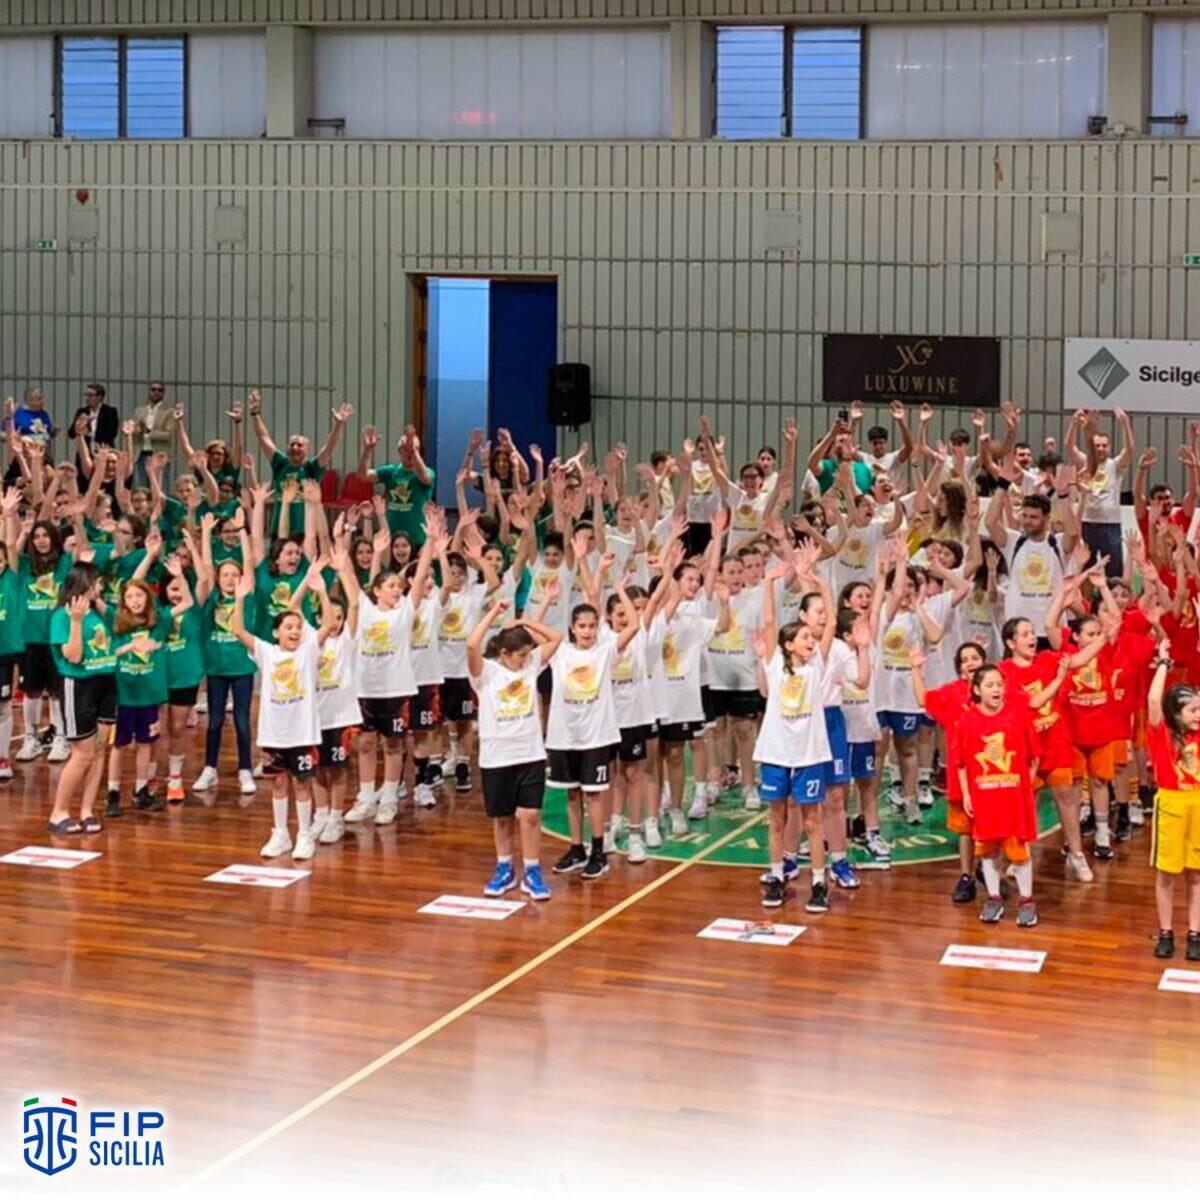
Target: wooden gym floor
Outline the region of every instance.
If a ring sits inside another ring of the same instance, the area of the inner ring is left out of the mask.
[[[103,857],[69,872],[0,865],[0,1111],[12,1117],[33,1089],[60,1090],[88,1105],[160,1107],[168,1114],[167,1170],[120,1175],[121,1195],[327,1195],[383,1181],[396,1196],[538,1196],[724,1194],[813,1185],[936,1195],[1011,1193],[1014,1166],[1066,1194],[1099,1194],[1195,1172],[1200,1101],[1200,996],[1157,991],[1162,965],[1150,956],[1154,919],[1145,830],[1089,886],[1063,885],[1056,834],[1037,849],[1039,928],[1018,932],[1011,910],[995,929],[948,901],[956,870],[950,862],[866,874],[858,894],[836,893],[831,914],[806,917],[799,892],[773,919],[808,926],[788,949],[696,940],[714,917],[762,918],[755,872],[704,863],[628,865],[622,858],[604,881],[552,880],[554,899],[497,922],[418,915],[417,908],[443,893],[477,895],[490,869],[490,833],[478,796],[445,798],[439,807],[320,850],[310,879],[280,891],[205,883],[205,876],[236,861],[254,863],[271,821],[264,793],[245,808],[228,788],[228,765],[216,802],[113,822],[101,836],[57,844],[103,851]],[[0,852],[50,843],[43,827],[54,769],[38,762],[0,792]],[[938,965],[950,942],[1048,951],[1041,975],[954,969]],[[22,1165],[16,1123],[0,1152],[0,1195],[39,1195],[45,1182]]]

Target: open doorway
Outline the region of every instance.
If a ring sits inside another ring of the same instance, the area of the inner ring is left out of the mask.
[[[548,461],[556,452],[558,432],[548,418],[548,376],[557,356],[557,280],[543,278],[413,275],[414,295],[414,422],[422,436],[426,458],[437,474],[436,501],[443,506],[455,508],[455,479],[473,429],[482,427],[493,442],[499,428],[507,428],[523,453],[533,443],[541,445]],[[481,502],[478,492],[467,492],[473,503]]]

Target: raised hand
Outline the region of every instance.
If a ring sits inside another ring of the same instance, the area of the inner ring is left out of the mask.
[[[345,424],[354,413],[354,406],[348,402],[340,405],[332,410],[332,418],[335,423],[339,425]]]

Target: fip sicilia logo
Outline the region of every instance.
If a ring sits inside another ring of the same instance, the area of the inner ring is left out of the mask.
[[[162,1133],[165,1123],[164,1113],[154,1110],[93,1110],[81,1113],[77,1099],[61,1096],[56,1102],[35,1096],[23,1101],[23,1148],[25,1165],[42,1174],[52,1176],[75,1166],[82,1153],[84,1161],[79,1165],[103,1168],[134,1168],[163,1167],[165,1163]],[[82,1117],[84,1131],[81,1146],[80,1123]]]

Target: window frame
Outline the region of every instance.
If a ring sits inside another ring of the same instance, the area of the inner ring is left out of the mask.
[[[186,32],[166,34],[87,32],[56,33],[54,40],[53,90],[54,118],[54,137],[58,140],[101,142],[112,140],[140,142],[169,141],[173,142],[191,138],[190,107],[190,39]],[[127,105],[128,44],[131,39],[142,41],[161,40],[182,42],[182,67],[181,90],[182,130],[179,135],[161,138],[130,138],[128,132]],[[111,39],[117,42],[117,92],[117,139],[101,138],[77,139],[66,133],[64,127],[64,85],[65,41],[78,38]]]

